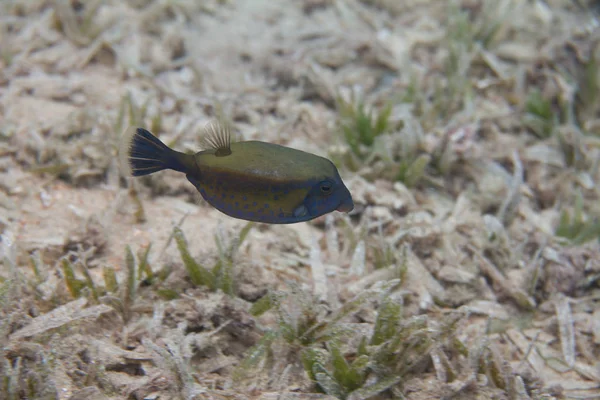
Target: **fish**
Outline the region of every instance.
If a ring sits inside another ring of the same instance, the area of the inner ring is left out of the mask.
[[[232,141],[230,125],[218,120],[207,125],[201,140],[202,150],[194,154],[183,153],[170,148],[148,130],[138,127],[129,127],[122,135],[119,146],[119,164],[124,175],[136,177],[148,175],[164,170],[172,170],[186,174],[187,179],[210,205],[228,216],[239,219],[270,224],[290,224],[308,221],[337,210],[348,213],[354,209],[353,199],[333,162],[321,156],[277,144],[255,140],[249,141]]]

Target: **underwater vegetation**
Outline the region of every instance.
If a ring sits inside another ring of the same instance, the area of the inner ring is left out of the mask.
[[[238,1],[134,0],[123,1],[10,0],[0,4],[0,399],[271,399],[275,398],[404,399],[584,399],[598,397],[600,346],[600,191],[600,132],[598,8],[593,1],[453,1],[337,0]]]

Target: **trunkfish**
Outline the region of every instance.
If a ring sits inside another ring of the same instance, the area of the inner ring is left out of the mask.
[[[343,182],[335,165],[326,158],[288,147],[261,141],[232,141],[230,127],[227,123],[215,122],[207,126],[202,141],[205,149],[194,154],[188,154],[173,150],[144,128],[131,127],[123,134],[119,148],[120,165],[125,175],[134,177],[148,175],[164,170],[172,170],[184,173],[189,181],[209,204],[228,216],[244,220],[275,224],[288,224],[308,221],[333,211],[350,212],[354,207],[352,196]]]

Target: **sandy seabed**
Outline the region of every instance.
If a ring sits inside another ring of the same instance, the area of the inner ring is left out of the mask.
[[[600,399],[600,195],[600,33],[597,1],[375,0],[174,0],[82,1],[2,0],[0,10],[0,399],[320,399],[531,399]],[[170,171],[135,180],[120,176],[117,159],[120,134],[130,125],[145,126],[179,151],[199,151],[203,127],[220,114],[231,121],[238,139],[271,141],[334,159],[357,204],[351,215],[334,213],[305,224],[269,226],[231,219],[206,204],[182,174]],[[374,119],[386,122],[376,130]]]

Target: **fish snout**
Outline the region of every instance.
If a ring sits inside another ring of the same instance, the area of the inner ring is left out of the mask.
[[[354,205],[353,201],[351,197],[347,197],[349,198],[344,199],[338,206],[336,210],[342,212],[346,212],[346,213],[350,212],[354,209]]]

